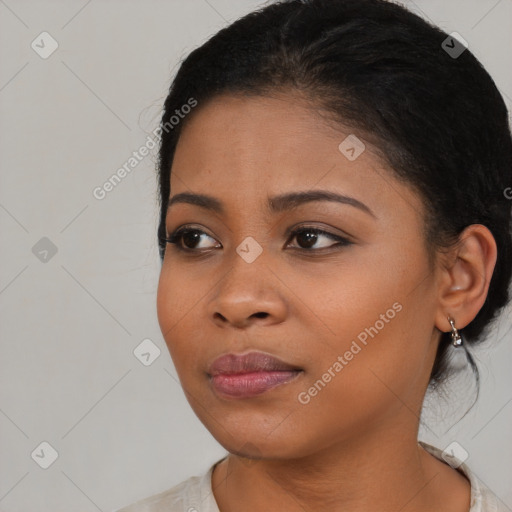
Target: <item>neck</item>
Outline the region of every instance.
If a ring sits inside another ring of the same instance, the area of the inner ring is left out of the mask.
[[[455,471],[426,452],[417,442],[416,432],[408,437],[380,429],[379,435],[361,437],[300,458],[283,460],[265,459],[252,460],[231,454],[216,468],[212,481],[215,497],[222,512],[239,510],[241,504],[246,512],[283,509],[291,512],[309,510],[323,510],[351,512],[360,512],[369,510],[411,512],[423,512],[429,510],[469,510],[469,497],[467,501],[468,508],[454,508],[447,508],[454,505],[444,494],[447,476]]]

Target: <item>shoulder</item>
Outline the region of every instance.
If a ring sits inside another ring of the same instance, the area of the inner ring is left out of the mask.
[[[420,441],[419,443],[430,453],[440,460],[461,472],[469,480],[471,487],[471,507],[469,512],[509,512],[510,510],[478,477],[474,471],[466,464],[460,461],[452,449],[452,453],[446,453],[436,447]]]
[[[113,512],[199,512],[220,512],[217,505],[212,491],[211,482],[211,478],[214,467],[221,461],[219,460],[201,475],[191,477],[165,491],[136,502]]]

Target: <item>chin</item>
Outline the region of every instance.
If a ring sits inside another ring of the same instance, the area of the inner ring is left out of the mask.
[[[230,453],[248,460],[255,461],[264,459],[269,460],[283,460],[297,458],[303,455],[300,446],[300,439],[295,439],[287,432],[280,432],[279,435],[272,435],[272,429],[270,429],[270,436],[268,431],[249,431],[245,428],[238,431],[227,423],[223,423],[223,428],[216,424],[206,426],[212,435],[223,448]],[[213,426],[210,430],[209,426]]]

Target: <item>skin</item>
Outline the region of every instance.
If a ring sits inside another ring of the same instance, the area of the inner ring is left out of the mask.
[[[206,233],[187,245],[207,252],[197,257],[182,254],[171,243],[167,247],[158,286],[157,309],[159,323],[189,403],[201,421],[230,455],[216,466],[211,480],[220,512],[275,510],[300,511],[468,511],[470,507],[470,483],[461,473],[427,453],[417,442],[420,413],[441,332],[450,332],[449,314],[462,330],[483,306],[496,260],[496,244],[489,230],[481,225],[469,226],[461,236],[461,243],[449,253],[437,256],[434,268],[430,267],[423,235],[424,211],[420,197],[407,185],[397,181],[368,146],[355,161],[349,161],[337,147],[351,132],[329,124],[296,92],[265,97],[220,96],[198,108],[185,124],[175,155],[171,176],[171,197],[182,192],[204,193],[218,198],[225,206],[224,214],[215,214],[193,204],[174,204],[168,211],[167,234],[187,224]],[[207,370],[213,360],[224,353],[244,353],[252,349],[267,352],[304,370],[296,379],[253,398],[231,399],[218,396],[209,383]],[[298,394],[308,390],[350,347],[364,329],[374,325],[397,301],[403,307],[332,380],[305,405],[298,401]],[[272,214],[266,210],[267,196],[313,189],[329,190],[354,197],[372,209],[374,216],[349,205],[323,201],[304,204],[293,210]],[[347,238],[353,244],[343,247],[321,234],[309,250],[303,238],[285,236],[287,227],[313,226]],[[250,235],[264,250],[256,260],[248,264],[235,250]]]

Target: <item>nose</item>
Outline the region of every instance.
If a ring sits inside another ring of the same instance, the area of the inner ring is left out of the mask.
[[[248,327],[252,324],[271,325],[283,322],[287,313],[287,302],[282,292],[285,288],[276,276],[276,272],[271,270],[263,260],[247,263],[237,255],[236,259],[228,272],[221,280],[208,306],[208,312],[209,316],[215,324],[221,327],[231,326],[240,329]]]

